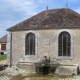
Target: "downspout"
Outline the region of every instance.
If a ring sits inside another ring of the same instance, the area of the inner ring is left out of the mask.
[[[12,33],[10,31],[10,68],[12,65]]]

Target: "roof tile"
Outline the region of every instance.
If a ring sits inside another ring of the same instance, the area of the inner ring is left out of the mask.
[[[0,40],[0,43],[7,43],[7,35],[3,36]]]
[[[13,26],[7,29],[8,31],[13,30],[20,30],[35,29],[39,29],[54,28],[76,28],[76,27],[80,28],[80,14],[79,14],[76,12],[68,8],[61,8],[59,9],[52,9],[43,11],[39,13],[38,14],[31,17]]]

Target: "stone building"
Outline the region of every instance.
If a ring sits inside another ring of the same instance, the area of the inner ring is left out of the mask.
[[[1,55],[6,54],[7,54],[6,45],[7,47],[7,35],[6,35],[1,38],[0,39],[0,53]]]
[[[80,67],[80,14],[68,8],[59,8],[57,9],[49,9],[41,12],[19,23],[7,29],[8,33],[7,49],[8,56],[7,54],[7,61],[8,65],[15,65],[19,63],[29,64],[29,63],[31,64],[37,61],[39,61],[45,56],[50,57],[51,61],[54,61],[55,59],[62,63],[69,64],[78,64]]]

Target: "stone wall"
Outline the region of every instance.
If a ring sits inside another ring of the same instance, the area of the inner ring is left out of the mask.
[[[14,65],[18,63],[19,62],[32,62],[36,60],[37,59],[39,59],[44,58],[42,57],[46,55],[51,57],[51,59],[55,59],[53,58],[59,59],[63,62],[67,64],[79,64],[80,66],[80,30],[78,29],[71,29],[73,30],[69,29],[48,29],[44,30],[34,30],[18,31],[12,31],[12,64]],[[64,32],[62,31],[67,31],[71,36],[71,56],[69,57],[59,57],[58,54],[58,37],[61,32]],[[25,36],[29,33],[31,32],[34,33],[36,37],[35,44],[36,45],[35,48],[35,54],[37,55],[33,56],[25,55]],[[7,47],[8,57],[7,61],[9,65],[10,63],[9,64],[10,60],[10,32],[8,35],[8,42]]]
[[[10,65],[10,31],[7,35],[7,48],[6,46],[7,50],[7,64]]]

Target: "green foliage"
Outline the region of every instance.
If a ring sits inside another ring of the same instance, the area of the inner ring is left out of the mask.
[[[3,54],[5,55],[0,55],[0,61],[3,60],[7,59],[7,54]]]
[[[75,76],[77,74],[73,73],[72,76]]]

